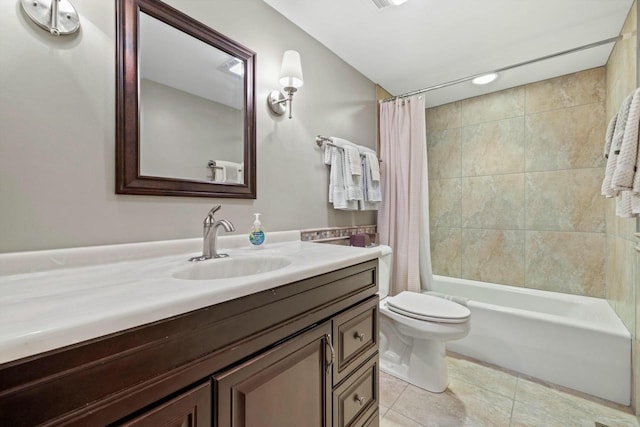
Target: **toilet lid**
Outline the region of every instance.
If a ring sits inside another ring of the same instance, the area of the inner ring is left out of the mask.
[[[468,308],[460,304],[441,298],[429,295],[418,293],[405,291],[395,296],[386,299],[388,308],[392,311],[415,319],[445,323],[461,323],[466,321],[470,316],[470,312]]]

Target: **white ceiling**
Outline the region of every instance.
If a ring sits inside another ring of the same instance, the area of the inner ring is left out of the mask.
[[[399,6],[380,10],[369,0],[263,0],[363,74],[395,95],[401,94],[509,66],[617,36],[634,0],[410,0]],[[486,86],[477,86],[467,82],[427,93],[426,104],[432,106],[595,67],[605,65],[613,45],[607,45],[503,72],[495,82]],[[303,66],[305,52],[301,52]]]

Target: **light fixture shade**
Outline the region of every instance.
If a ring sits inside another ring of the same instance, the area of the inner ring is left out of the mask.
[[[289,50],[284,52],[279,82],[285,87],[291,87],[298,88],[303,86],[303,77],[301,65],[300,55],[297,51]]]

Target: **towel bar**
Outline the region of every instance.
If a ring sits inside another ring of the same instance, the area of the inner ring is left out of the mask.
[[[339,149],[343,149],[343,147],[341,147],[333,143],[333,141],[330,137],[326,137],[321,135],[317,135],[315,140],[318,147],[322,147],[325,144]],[[382,163],[382,159],[378,159],[378,163]]]

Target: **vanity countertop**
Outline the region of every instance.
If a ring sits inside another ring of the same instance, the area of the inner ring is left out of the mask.
[[[188,257],[200,255],[197,248],[202,239],[65,250],[0,255],[0,364],[170,317],[290,283],[377,258],[379,250],[306,242],[271,239],[264,249],[256,250],[231,244],[226,252],[232,257],[241,258],[255,255],[288,257],[292,264],[280,269],[255,275],[213,280],[185,280],[173,278],[173,273],[190,265]],[[70,255],[77,261],[53,268],[50,264],[42,268],[41,263],[51,264]],[[117,255],[127,250],[135,254],[122,261]],[[219,260],[201,261],[214,263]]]

